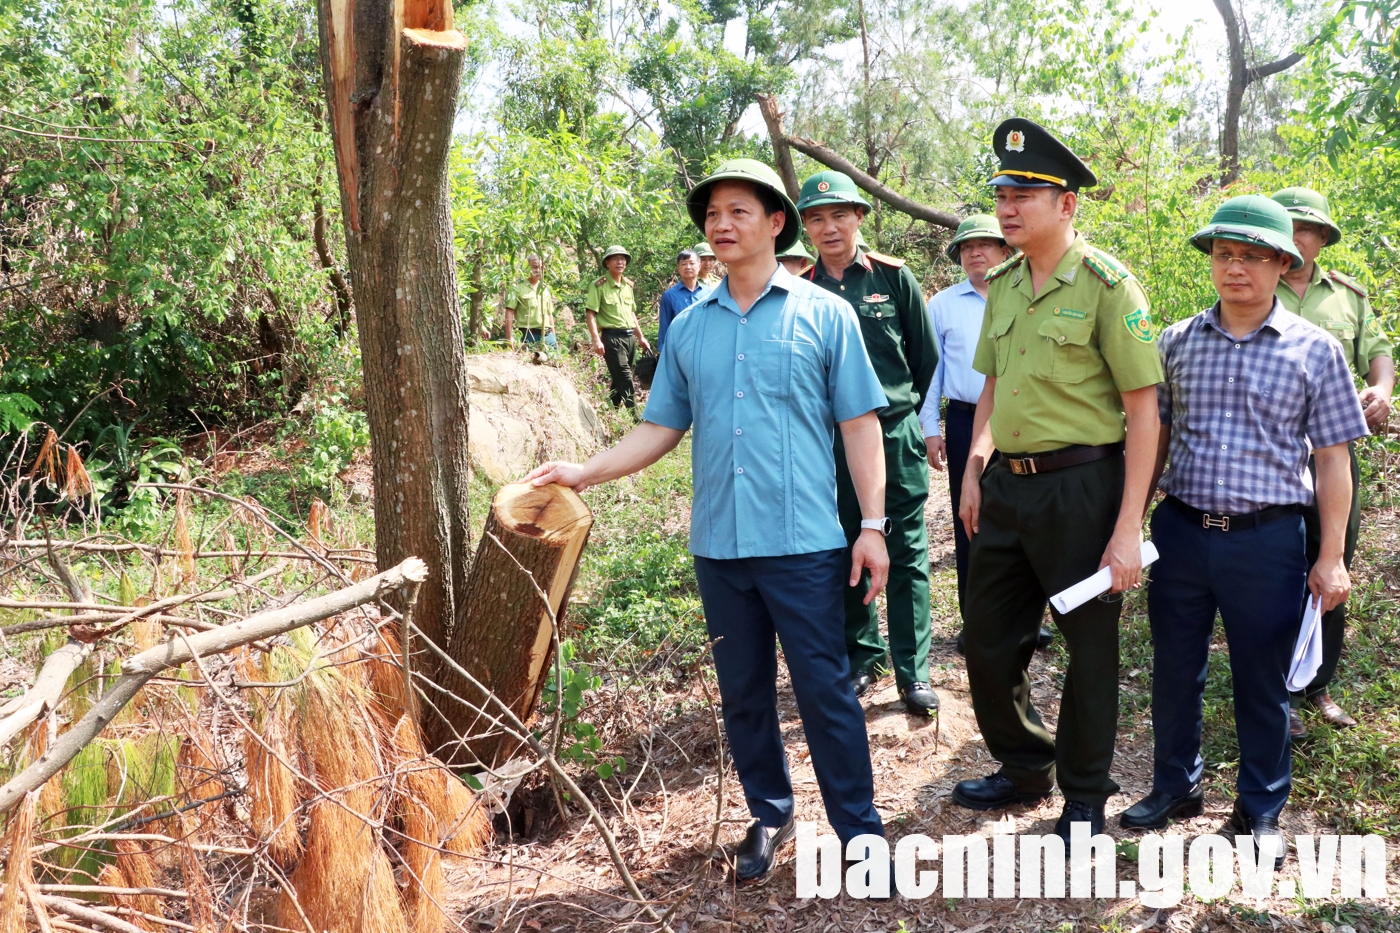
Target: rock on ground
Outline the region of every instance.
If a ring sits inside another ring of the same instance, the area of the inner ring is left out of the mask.
[[[539,463],[549,459],[584,460],[599,448],[601,428],[593,408],[583,399],[563,371],[551,365],[531,362],[529,357],[510,353],[492,353],[468,356],[468,373],[470,402],[469,449],[471,467],[497,484],[518,479]]]

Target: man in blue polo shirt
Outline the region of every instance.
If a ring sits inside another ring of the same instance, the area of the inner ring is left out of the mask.
[[[679,313],[687,308],[703,295],[705,287],[699,280],[700,259],[693,250],[686,249],[680,251],[677,261],[676,271],[679,280],[661,295],[659,310],[659,325],[657,345],[657,353],[661,352],[670,325]]]
[[[770,871],[779,847],[793,835],[794,801],[777,713],[775,641],[781,641],[828,819],[843,843],[860,834],[884,835],[873,801],[873,781],[864,715],[852,690],[844,637],[844,589],[870,573],[869,602],[885,587],[890,566],[885,544],[883,431],[876,413],[888,403],[864,346],[854,309],[848,302],[786,272],[774,255],[794,242],[802,225],[775,171],[751,159],[726,162],[690,192],[687,210],[729,272],[714,290],[671,323],[642,423],[616,446],[581,465],[547,462],[528,476],[537,486],[555,481],[578,490],[636,472],[659,460],[693,427],[692,468],[694,492],[690,541],[717,672],[729,746],[754,821],[736,852],[736,878],[746,882]],[[864,520],[849,559],[837,511],[833,440],[839,427]]]

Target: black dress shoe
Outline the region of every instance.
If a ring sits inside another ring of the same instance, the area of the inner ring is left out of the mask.
[[[908,711],[915,715],[928,716],[939,709],[939,699],[930,684],[922,682],[912,682],[900,688],[900,695]]]
[[[966,648],[965,635],[961,630],[955,642],[955,650],[959,655],[966,656]]]
[[[1040,800],[1049,795],[1050,790],[1029,790],[1020,788],[1000,771],[985,778],[964,780],[957,783],[952,792],[952,800],[962,807],[975,810],[991,810],[1005,808],[1015,804]]]
[[[1279,827],[1276,818],[1258,817],[1250,817],[1243,808],[1241,801],[1237,798],[1232,811],[1223,828],[1223,832],[1234,835],[1251,835],[1257,853],[1262,851],[1263,839],[1270,838],[1277,838],[1275,851],[1279,853],[1276,857],[1274,867],[1276,871],[1282,870],[1287,852],[1287,842]]]
[[[1054,636],[1052,631],[1047,627],[1041,626],[1039,632],[1037,643],[1037,648],[1042,650],[1047,648],[1054,642]]]
[[[1067,800],[1061,815],[1056,824],[1055,833],[1065,841],[1067,855],[1071,839],[1072,824],[1079,822],[1090,823],[1090,835],[1103,834],[1105,827],[1105,807],[1101,804],[1096,806],[1081,802]]]
[[[1120,826],[1126,829],[1142,829],[1153,830],[1166,827],[1171,820],[1178,817],[1190,818],[1200,815],[1203,809],[1203,789],[1199,785],[1185,795],[1174,796],[1155,789],[1119,816]]]
[[[737,881],[743,882],[760,878],[772,869],[778,850],[795,834],[795,822],[790,820],[784,826],[775,828],[762,826],[758,821],[750,826],[744,839],[735,850],[735,875]]]
[[[862,696],[869,688],[873,682],[873,676],[868,672],[859,672],[852,675],[851,682],[854,693],[858,697]]]

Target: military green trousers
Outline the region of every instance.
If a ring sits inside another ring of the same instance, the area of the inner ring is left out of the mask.
[[[1117,456],[1044,474],[1016,475],[999,459],[983,477],[979,532],[972,536],[966,599],[964,605],[967,670],[975,714],[987,748],[1009,778],[1025,791],[1049,790],[1057,778],[1066,799],[1100,806],[1119,788],[1110,778],[1118,716],[1119,620],[1121,601],[1091,600],[1064,616],[1051,610],[1069,653],[1055,737],[1050,734],[1032,702],[1028,670],[1049,596],[1095,573],[1117,520],[1124,482],[1124,457]]]
[[[930,611],[928,542],[924,511],[929,486],[926,447],[917,414],[911,411],[904,419],[883,426],[886,467],[885,513],[893,527],[885,542],[890,560],[889,580],[885,593],[889,639],[888,647],[880,631],[876,601],[862,605],[869,588],[868,571],[857,586],[845,588],[846,642],[852,673],[868,672],[891,656],[899,687],[914,682],[929,682]],[[845,449],[838,429],[835,450],[839,518],[848,541],[848,553],[860,533],[861,510],[847,465]]]

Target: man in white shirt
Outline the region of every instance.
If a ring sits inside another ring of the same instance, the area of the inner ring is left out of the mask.
[[[968,568],[969,538],[958,514],[963,476],[972,437],[973,415],[986,378],[971,367],[984,319],[987,290],[986,277],[989,271],[1012,255],[1003,238],[996,218],[991,215],[974,215],[962,221],[947,248],[948,258],[961,265],[967,279],[939,292],[929,300],[927,309],[940,357],[930,390],[920,412],[930,467],[941,472],[949,465],[949,483],[953,514],[959,606],[961,612]],[[940,406],[946,397],[946,431],[940,429]],[[1041,646],[1049,644],[1051,633],[1042,627]],[[960,632],[956,647],[960,654],[963,650],[963,637]]]

